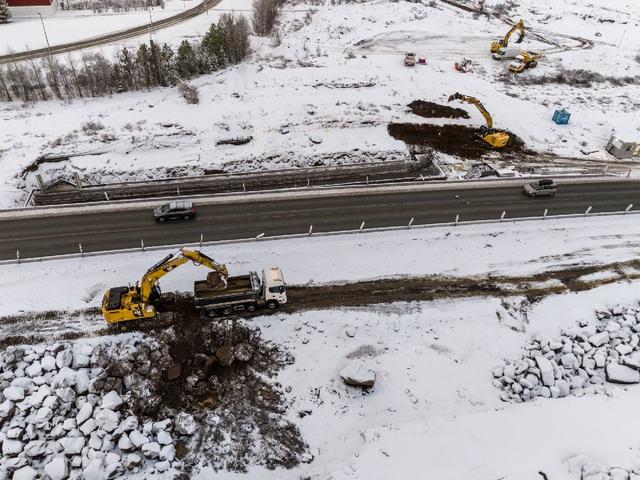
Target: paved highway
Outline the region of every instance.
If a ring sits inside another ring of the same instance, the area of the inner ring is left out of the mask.
[[[0,220],[0,259],[15,259],[18,248],[22,258],[35,257],[78,252],[78,243],[82,243],[85,252],[138,247],[142,236],[146,246],[166,245],[197,242],[203,233],[205,241],[250,238],[262,233],[268,236],[305,233],[312,223],[314,232],[321,232],[357,229],[364,219],[367,227],[382,227],[404,225],[414,216],[414,225],[453,221],[457,213],[461,220],[497,219],[505,209],[507,218],[542,215],[544,209],[548,209],[550,215],[583,213],[588,206],[592,206],[592,213],[623,210],[631,203],[640,208],[640,182],[624,181],[623,182],[566,184],[560,186],[557,196],[553,198],[544,197],[530,198],[523,195],[520,186],[463,188],[395,193],[383,193],[370,190],[357,195],[341,196],[327,193],[315,198],[286,198],[271,201],[257,198],[248,202],[198,206],[198,215],[193,221],[176,221],[158,224],[153,221],[150,208],[119,212],[108,212]]]

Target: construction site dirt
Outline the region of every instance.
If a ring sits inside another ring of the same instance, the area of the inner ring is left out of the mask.
[[[497,153],[502,156],[511,156],[521,154],[529,155],[534,153],[526,148],[525,144],[518,136],[511,132],[505,131],[510,137],[506,146],[498,149],[493,148],[481,138],[481,129],[462,125],[441,125],[406,123],[389,123],[388,129],[389,134],[394,138],[413,146],[426,146],[443,153],[469,159],[475,159],[490,154],[494,157]]]
[[[463,109],[451,107],[445,105],[441,105],[431,102],[420,100],[415,100],[406,106],[416,115],[427,118],[461,118],[466,119],[470,118],[468,112]]]

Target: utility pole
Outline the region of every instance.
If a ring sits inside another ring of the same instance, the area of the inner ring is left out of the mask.
[[[51,62],[51,56],[52,58],[51,50],[49,42],[48,37],[43,19],[42,14],[38,12],[38,14],[40,18],[44,34],[47,46],[48,53],[50,62]]]
[[[150,6],[148,10],[150,22],[150,28],[149,33],[150,37],[150,41],[152,40],[153,26],[153,24],[151,12]]]

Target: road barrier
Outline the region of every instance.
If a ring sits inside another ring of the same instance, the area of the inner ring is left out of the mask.
[[[305,233],[268,236],[261,232],[250,238],[213,241],[204,241],[204,233],[201,233],[199,241],[189,243],[149,246],[144,243],[145,239],[141,238],[139,247],[91,252],[84,251],[83,245],[79,243],[79,253],[73,253],[50,256],[26,258],[22,257],[20,250],[16,250],[16,259],[0,260],[0,265],[6,265],[39,262],[54,260],[77,258],[115,254],[163,250],[184,247],[209,246],[264,241],[280,240],[311,237],[398,231],[413,229],[423,229],[449,227],[460,227],[487,224],[501,224],[537,221],[579,218],[636,215],[640,214],[640,210],[632,210],[634,204],[629,204],[623,211],[591,213],[591,206],[587,207],[586,212],[573,214],[548,215],[548,209],[544,209],[543,216],[506,218],[507,210],[503,211],[499,218],[493,219],[460,221],[460,213],[456,215],[454,221],[450,222],[414,225],[413,216],[408,222],[398,226],[365,228],[365,220],[353,230],[344,230],[324,232],[314,232],[312,223]]]

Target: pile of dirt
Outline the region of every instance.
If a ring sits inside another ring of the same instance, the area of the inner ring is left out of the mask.
[[[388,132],[392,137],[409,145],[427,146],[443,153],[460,157],[474,159],[490,153],[499,153],[504,155],[523,154],[529,154],[534,153],[527,149],[523,141],[514,133],[504,130],[510,137],[509,141],[505,147],[498,149],[493,148],[480,138],[481,129],[462,125],[443,125],[400,123],[389,123]]]
[[[460,108],[456,108],[420,100],[416,100],[407,105],[414,114],[427,118],[462,118],[466,119],[470,118],[468,112]]]
[[[302,462],[310,462],[312,458],[298,428],[286,418],[287,404],[280,383],[271,380],[282,367],[293,362],[293,358],[276,345],[262,340],[259,330],[234,319],[218,322],[202,322],[189,302],[180,302],[179,307],[181,318],[169,329],[144,337],[130,357],[107,359],[104,369],[105,381],[109,389],[118,390],[129,399],[129,409],[141,419],[161,420],[174,417],[181,411],[192,415],[197,425],[196,432],[189,443],[176,445],[176,452],[183,462],[185,475],[196,465],[206,465],[218,470],[245,472],[250,465],[255,464],[271,469],[280,467],[291,468]],[[118,382],[117,378],[129,376],[126,382]]]

